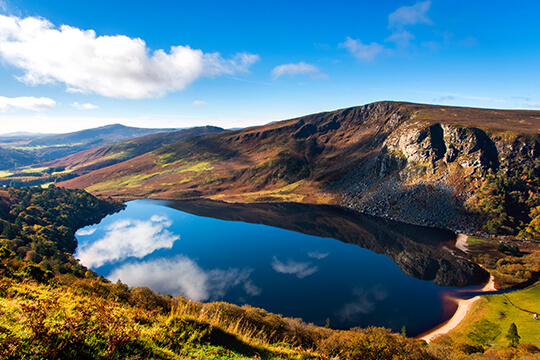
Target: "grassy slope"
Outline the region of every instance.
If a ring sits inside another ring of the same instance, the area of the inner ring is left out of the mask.
[[[223,131],[223,129],[210,126],[206,126],[148,135],[131,140],[115,144],[87,150],[51,162],[49,165],[53,167],[65,167],[80,173],[98,169],[115,163],[122,162],[151,151],[174,142],[191,137],[204,135]]]
[[[185,317],[170,315],[156,314],[148,310],[81,294],[65,286],[58,288],[31,283],[10,284],[3,282],[3,294],[0,298],[0,327],[3,331],[0,340],[5,345],[11,345],[11,351],[5,348],[0,354],[7,358],[10,354],[15,358],[24,354],[29,358],[39,358],[43,356],[69,358],[114,358],[119,359],[137,357],[164,359],[184,359],[188,353],[190,359],[246,359],[258,353],[263,353],[267,359],[293,358],[301,353],[284,348],[256,345],[239,346],[241,352],[223,347],[230,344],[213,345],[211,341],[202,341],[209,331],[204,322]]]
[[[77,179],[66,181],[62,186],[84,188],[92,192],[106,195],[147,196],[151,194],[163,198],[176,198],[204,196],[239,201],[283,199],[282,190],[292,184],[297,184],[293,200],[316,203],[323,201],[323,194],[318,192],[331,180],[340,178],[349,169],[381,150],[384,139],[395,127],[406,121],[420,121],[427,126],[436,123],[479,127],[494,136],[516,136],[520,134],[537,134],[540,130],[540,111],[517,111],[463,108],[388,102],[382,102],[359,107],[312,115],[256,127],[207,136],[201,139],[181,141],[128,161],[99,170]],[[191,168],[198,162],[204,162],[210,166],[199,169]],[[147,174],[142,177],[136,178],[140,174]]]
[[[471,312],[460,325],[449,333],[449,336],[453,338],[456,342],[471,343],[471,342],[486,345],[495,345],[496,348],[505,348],[509,343],[505,336],[507,333],[511,323],[515,323],[521,338],[521,343],[530,343],[540,348],[540,320],[533,320],[533,312],[540,313],[540,283],[534,286],[525,290],[499,295],[491,295],[483,297],[475,303]]]
[[[223,129],[210,126],[206,126],[169,132],[162,132],[111,145],[104,146],[81,151],[47,163],[20,169],[16,173],[10,172],[0,173],[0,183],[9,184],[11,183],[24,186],[30,186],[39,184],[56,182],[75,177],[82,174],[130,159],[163,146],[186,138],[219,132],[223,131]],[[62,169],[51,174],[50,169]],[[21,154],[26,152],[19,151]],[[0,160],[0,169],[2,168]],[[35,162],[38,162],[37,157]]]
[[[307,325],[296,319],[289,319],[247,306],[240,307],[224,303],[195,303],[182,298],[171,300],[143,288],[129,289],[123,284],[112,285],[93,280],[74,280],[64,276],[56,279],[52,285],[41,285],[31,282],[16,283],[6,279],[0,279],[0,342],[0,358],[20,358],[33,359],[52,358],[119,359],[133,358],[172,359],[319,359],[394,359],[427,360],[432,358],[417,342],[379,328],[351,331],[336,331]],[[159,306],[172,306],[170,311],[165,311]]]

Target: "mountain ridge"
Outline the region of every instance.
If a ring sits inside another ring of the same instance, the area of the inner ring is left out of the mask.
[[[534,218],[531,209],[540,206],[537,183],[540,175],[539,151],[540,111],[466,108],[386,101],[311,115],[264,125],[179,141],[122,163],[91,172],[87,175],[61,183],[62,186],[84,188],[96,194],[129,197],[150,197],[173,199],[206,197],[212,199],[242,202],[265,201],[287,201],[337,204],[370,214],[415,224],[473,231],[489,231],[487,221],[501,222],[491,227],[496,230],[522,223],[521,230]],[[490,179],[510,177],[521,184],[517,202],[508,206],[507,220],[491,219],[482,197]],[[522,180],[513,174],[526,168],[531,178]],[[534,201],[527,203],[518,198],[532,190]]]

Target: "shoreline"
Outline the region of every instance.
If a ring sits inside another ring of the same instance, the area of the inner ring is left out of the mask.
[[[417,339],[426,341],[428,343],[438,336],[445,334],[457,327],[461,323],[471,310],[473,304],[481,298],[481,293],[486,292],[495,291],[494,278],[491,274],[490,279],[486,285],[477,292],[480,294],[469,299],[461,299],[454,297],[449,297],[448,300],[457,303],[457,308],[454,314],[450,319],[430,330],[415,337]]]
[[[469,299],[462,299],[452,296],[448,296],[447,300],[457,304],[457,309],[450,319],[430,330],[417,336],[416,339],[424,340],[429,343],[432,340],[438,336],[445,334],[457,327],[464,319],[470,311],[473,304],[481,298],[480,294]],[[465,253],[468,253],[467,241],[468,237],[467,235],[461,233],[457,235],[455,247]],[[496,291],[493,274],[490,278],[487,284],[478,291],[479,294],[485,292]]]

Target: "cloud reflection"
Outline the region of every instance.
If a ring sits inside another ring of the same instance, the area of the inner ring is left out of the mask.
[[[353,290],[353,294],[356,299],[355,300],[344,305],[339,311],[338,315],[342,321],[349,320],[354,320],[359,314],[368,314],[374,311],[376,303],[387,298],[388,295],[386,290],[381,285],[375,285],[372,289],[368,290],[361,288]]]
[[[148,220],[123,219],[113,223],[106,228],[106,233],[104,237],[90,244],[81,246],[77,252],[77,256],[83,264],[89,267],[99,267],[108,262],[123,260],[130,257],[142,258],[158,249],[166,248],[171,249],[174,242],[180,239],[180,236],[165,229],[172,225],[172,221],[168,217],[159,215],[154,215]]]
[[[180,255],[173,258],[163,258],[125,264],[114,270],[107,276],[112,282],[119,280],[132,286],[146,286],[161,293],[187,296],[195,301],[218,300],[224,297],[228,290],[243,284],[243,288],[248,295],[255,296],[260,294],[262,290],[253,284],[250,278],[252,270],[231,268],[226,270],[217,269],[207,270],[202,269],[196,262],[185,256]]]
[[[285,263],[278,260],[274,255],[272,263],[272,268],[277,272],[285,274],[292,274],[301,279],[308,276],[313,274],[318,271],[318,266],[311,266],[311,263],[307,262],[298,262],[293,260],[289,260]]]
[[[311,251],[313,252],[308,252],[308,257],[319,260],[321,260],[325,258],[330,254],[328,253],[323,253],[316,251]]]

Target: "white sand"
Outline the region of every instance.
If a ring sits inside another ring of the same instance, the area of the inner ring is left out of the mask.
[[[480,299],[480,296],[476,296],[468,300],[461,299],[457,299],[453,298],[452,300],[458,304],[458,307],[451,319],[426,333],[422,334],[417,338],[429,342],[439,335],[445,334],[459,325],[460,322],[464,319],[471,309],[473,304]],[[495,291],[494,281],[494,277],[492,275],[489,281],[479,292]]]
[[[457,235],[456,244],[455,242],[455,247],[462,251],[466,253],[468,252],[467,242],[468,236],[460,233],[460,234]]]

